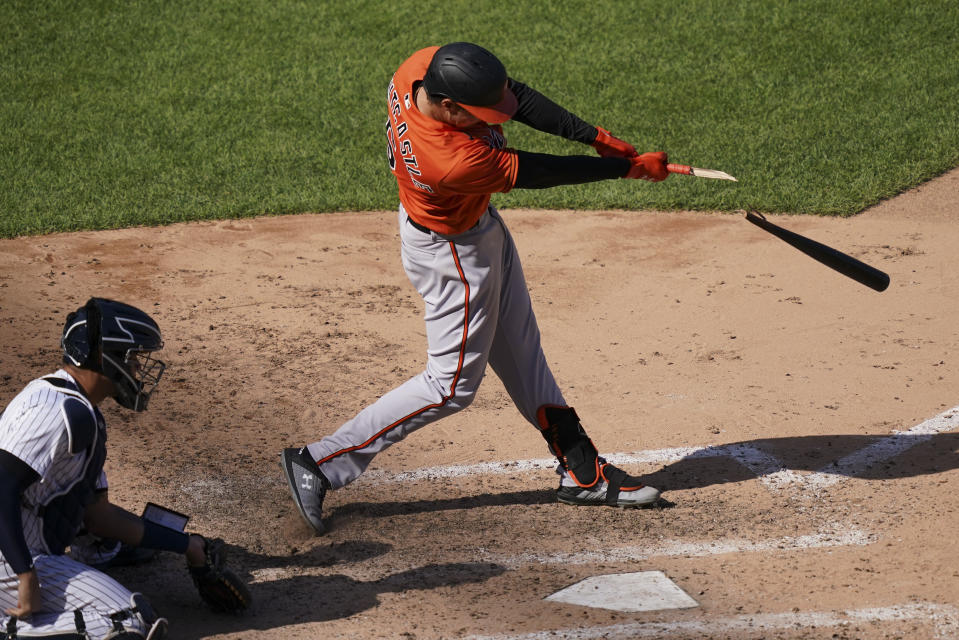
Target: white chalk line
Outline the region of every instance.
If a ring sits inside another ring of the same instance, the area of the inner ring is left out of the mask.
[[[775,457],[750,444],[738,443],[711,446],[670,448],[627,453],[616,453],[603,456],[612,463],[619,465],[652,464],[669,464],[684,459],[698,459],[714,457],[731,457],[749,470],[769,488],[775,491],[800,487],[804,489],[796,495],[806,495],[806,489],[824,488],[865,472],[871,465],[894,457],[938,434],[959,428],[959,405],[905,431],[898,431],[810,474],[788,469]],[[479,475],[500,475],[553,469],[557,466],[554,458],[542,458],[511,461],[430,467],[396,473],[381,471],[371,471],[360,477],[354,484],[379,483],[399,483],[416,481],[458,478]]]
[[[754,446],[742,443],[700,447],[671,448],[630,453],[618,453],[605,456],[609,461],[619,465],[640,464],[664,464],[681,460],[729,456],[748,469],[772,490],[828,486],[860,473],[872,463],[893,457],[939,433],[947,432],[959,426],[959,407],[955,407],[906,431],[894,433],[814,473],[802,474],[785,468],[776,458]],[[807,549],[846,546],[864,546],[875,542],[877,535],[854,527],[843,528],[838,524],[832,524],[813,534],[759,541],[736,539],[719,540],[703,543],[667,541],[641,547],[628,547],[573,553],[504,555],[479,550],[484,560],[514,567],[530,564],[587,564],[597,562],[625,562],[661,556],[684,556],[697,557],[723,554]],[[512,461],[430,467],[398,473],[371,470],[354,483],[396,483],[486,475],[521,473],[555,469],[555,458]],[[265,568],[254,572],[254,582],[274,580],[287,573],[284,569]]]
[[[898,431],[881,439],[874,443],[822,468],[817,472],[801,476],[800,481],[806,486],[818,489],[828,487],[840,482],[849,477],[855,477],[863,473],[872,465],[892,458],[915,446],[931,439],[934,435],[951,431],[959,427],[959,405],[923,422],[905,431]]]
[[[622,563],[645,560],[656,557],[700,557],[736,553],[770,553],[833,547],[862,546],[874,543],[878,538],[875,534],[856,528],[845,528],[838,525],[823,526],[818,533],[756,541],[735,538],[705,542],[688,542],[680,540],[669,540],[641,546],[624,546],[601,550],[561,553],[531,553],[509,554],[494,553],[482,548],[475,549],[475,557],[464,559],[460,556],[459,561],[490,562],[510,569],[547,564],[570,565],[584,565],[596,563]],[[251,571],[252,583],[269,582],[295,575],[325,575],[329,569],[322,567],[310,568],[306,567],[284,568],[269,567]]]
[[[755,541],[740,539],[723,539],[706,542],[690,542],[679,540],[672,540],[638,546],[626,546],[607,549],[562,553],[541,553],[499,554],[480,551],[482,559],[511,568],[529,565],[549,564],[572,565],[640,561],[656,557],[700,557],[736,553],[777,552],[846,546],[863,546],[874,543],[878,538],[875,534],[853,527],[846,528],[835,524],[820,528],[818,533]]]
[[[521,634],[478,635],[468,636],[468,640],[552,640],[559,637],[569,640],[586,640],[601,638],[613,640],[646,637],[666,637],[684,634],[695,634],[700,637],[712,637],[717,634],[734,632],[754,637],[765,632],[787,629],[791,630],[831,628],[866,623],[918,622],[931,625],[937,638],[954,638],[959,630],[959,610],[955,606],[932,603],[912,603],[900,605],[833,611],[741,615],[707,620],[683,620],[671,622],[638,622],[596,627],[561,629]]]
[[[498,475],[555,469],[557,462],[555,458],[540,458],[501,462],[492,462],[467,465],[452,465],[422,468],[403,472],[393,473],[382,471],[369,471],[356,480],[354,484],[370,483],[397,483],[424,480],[444,479],[482,475]],[[603,456],[612,464],[660,464],[673,462],[690,457],[724,456],[729,454],[712,447],[687,447],[644,451],[629,453],[619,453]]]

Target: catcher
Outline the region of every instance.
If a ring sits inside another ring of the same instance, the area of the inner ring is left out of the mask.
[[[61,340],[64,364],[58,372],[29,382],[0,415],[0,640],[39,637],[50,639],[159,639],[166,635],[167,621],[157,615],[143,595],[129,591],[111,577],[67,555],[68,546],[80,544],[78,533],[112,539],[130,546],[181,553],[204,602],[219,611],[241,611],[250,605],[250,596],[244,584],[224,566],[223,543],[135,515],[110,502],[103,468],[106,455],[106,426],[98,406],[107,396],[131,411],[144,411],[166,365],[152,355],[163,346],[159,326],[145,313],[129,304],[93,297],[83,307],[68,315]]]

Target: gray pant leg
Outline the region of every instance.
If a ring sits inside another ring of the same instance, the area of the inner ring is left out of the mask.
[[[489,359],[490,366],[501,380],[520,413],[533,425],[537,425],[536,415],[538,408],[544,405],[566,405],[565,400],[550,370],[541,347],[541,339],[520,260],[512,239],[498,213],[494,209],[493,214],[503,225],[505,237],[504,248],[504,273],[501,291],[500,313]]]
[[[484,376],[499,316],[504,268],[503,262],[505,231],[501,224],[487,213],[476,228],[454,237],[423,233],[406,223],[406,214],[401,208],[399,218],[403,264],[410,281],[423,298],[428,347],[428,359],[425,371],[383,396],[340,427],[335,433],[309,445],[308,450],[334,488],[342,487],[359,476],[378,453],[425,425],[462,409],[470,404]]]

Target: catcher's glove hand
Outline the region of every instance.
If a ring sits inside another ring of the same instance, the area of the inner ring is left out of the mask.
[[[239,612],[248,608],[253,600],[246,586],[235,573],[225,566],[226,550],[223,540],[215,537],[215,539],[204,539],[204,547],[206,562],[203,566],[188,566],[191,577],[203,601],[215,611],[224,612]]]

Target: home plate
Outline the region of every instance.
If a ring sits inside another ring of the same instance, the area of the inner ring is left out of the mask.
[[[688,595],[661,571],[641,572],[596,576],[585,579],[545,598],[550,601],[614,610],[624,612],[637,612],[698,607],[698,603]]]

